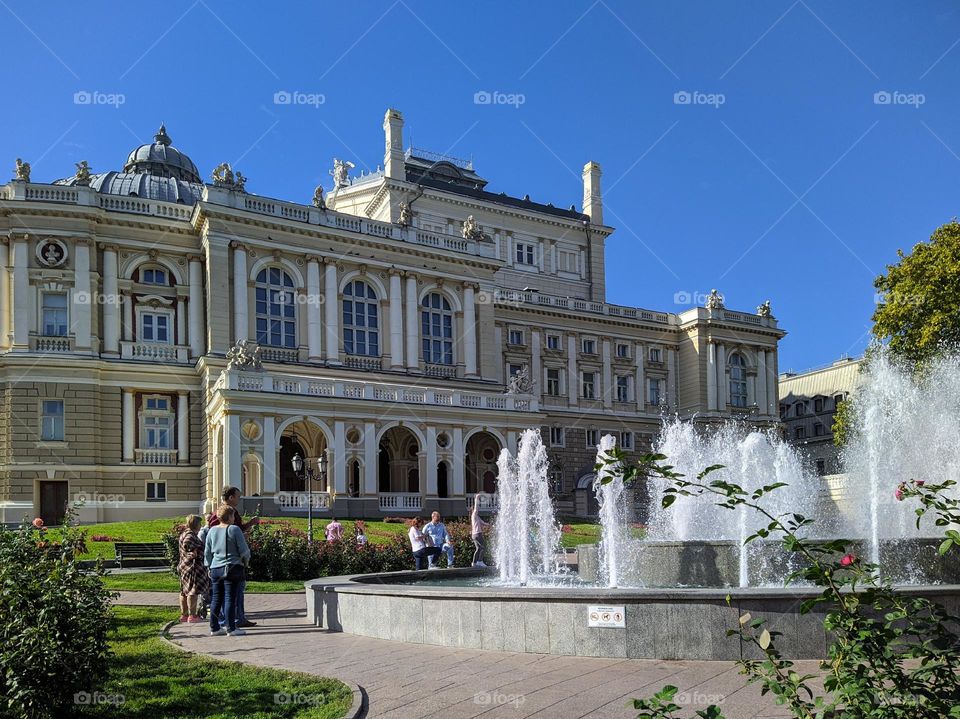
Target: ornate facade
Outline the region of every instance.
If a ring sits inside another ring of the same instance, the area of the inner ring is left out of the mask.
[[[303,483],[290,462],[297,453],[314,468],[324,454],[328,473],[314,482],[313,506],[322,514],[376,517],[439,510],[461,516],[475,494],[495,489],[497,455],[504,446],[514,451],[521,430],[539,426],[548,447],[552,485],[560,513],[590,513],[587,489],[599,434],[614,431],[628,450],[646,449],[666,412],[708,421],[737,416],[759,424],[778,421],[777,344],[783,334],[766,305],[758,314],[727,310],[716,293],[705,306],[676,314],[606,303],[603,244],[614,229],[604,224],[598,163],[584,166],[582,207],[566,209],[489,191],[470,163],[403,146],[401,113],[387,111],[383,170],[352,177],[353,163],[337,160],[332,190],[305,188],[303,204],[252,194],[252,182],[224,162],[207,183],[162,127],[153,142],[133,150],[121,172],[95,173],[83,162],[74,176],[51,183],[33,182],[21,163],[0,196],[0,521],[16,522],[25,514],[55,520],[64,502],[83,499],[83,521],[175,515],[196,510],[228,484],[241,485],[247,502],[266,514],[304,511]]]

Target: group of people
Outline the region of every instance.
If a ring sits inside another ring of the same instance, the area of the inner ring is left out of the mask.
[[[244,592],[246,585],[246,571],[251,554],[246,535],[250,528],[259,523],[259,518],[255,517],[245,523],[237,507],[241,496],[238,487],[227,487],[222,494],[222,504],[206,518],[206,525],[201,528],[202,518],[197,515],[189,515],[186,520],[186,527],[179,537],[179,559],[178,570],[181,586],[180,602],[181,622],[197,623],[202,621],[197,607],[202,600],[209,598],[209,623],[211,636],[243,636],[246,628],[257,625],[246,617],[244,607]]]
[[[424,524],[422,518],[417,517],[412,520],[408,535],[417,570],[439,568],[438,558],[444,554],[446,558],[446,568],[454,567],[454,542],[442,521],[440,513],[435,510],[431,516],[431,521]],[[471,514],[471,536],[474,546],[472,567],[486,567],[484,560],[486,546],[485,533],[490,525],[479,516],[479,499],[476,499]]]

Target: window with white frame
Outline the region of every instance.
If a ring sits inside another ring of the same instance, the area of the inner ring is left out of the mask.
[[[520,346],[524,345],[524,334],[523,330],[517,329],[510,329],[508,336],[508,343],[511,345],[516,345]]]
[[[572,251],[560,250],[558,253],[558,270],[562,272],[572,273],[576,274],[579,273],[579,253],[576,251]]]
[[[648,404],[653,405],[660,405],[662,400],[661,385],[662,380],[655,378],[648,378]]]
[[[65,437],[64,422],[64,404],[63,400],[43,400],[41,403],[41,430],[40,435],[42,441],[64,441]]]
[[[537,264],[536,257],[536,250],[535,245],[527,243],[523,243],[518,242],[515,246],[516,264],[533,265]]]
[[[585,446],[588,448],[594,448],[598,446],[599,442],[599,431],[596,429],[587,429],[585,432]]]
[[[172,344],[172,312],[163,310],[147,309],[138,310],[139,324],[139,338],[142,343]]]
[[[559,350],[561,346],[561,339],[559,335],[546,335],[546,348],[549,350]]]
[[[563,475],[562,470],[552,470],[549,475],[549,477],[551,488],[553,494],[561,494],[563,491]]]
[[[618,402],[628,402],[630,398],[629,395],[630,378],[627,376],[616,376],[616,397]]]
[[[649,358],[648,356],[650,362],[662,362],[662,356],[661,349],[653,347],[649,351]]]
[[[362,280],[355,280],[348,283],[344,289],[342,300],[343,328],[343,345],[346,354],[374,357],[380,357],[379,332],[378,298],[374,288]]]
[[[596,354],[597,351],[596,340],[591,338],[586,338],[582,340],[582,352],[585,354]]]
[[[68,323],[67,296],[65,292],[43,292],[41,300],[41,331],[44,336],[56,336],[61,337],[67,335]]]
[[[166,501],[166,481],[148,481],[146,484],[146,501]]]
[[[562,371],[558,368],[546,368],[546,394],[550,396],[560,396],[562,393]]]
[[[454,365],[453,348],[453,313],[447,299],[440,292],[433,292],[424,297],[422,303],[421,320],[422,345],[424,361],[431,364]]]
[[[508,377],[512,378],[521,373],[523,369],[524,365],[515,363],[510,363],[508,366]]]
[[[746,363],[742,355],[738,353],[734,353],[730,355],[728,362],[729,366],[729,380],[730,404],[735,407],[743,408],[747,408],[747,376]]]
[[[630,348],[629,344],[623,343],[616,343],[616,357],[621,359],[625,359],[630,357]]]
[[[565,430],[561,427],[551,427],[549,433],[550,441],[550,445],[554,447],[563,447],[565,443]]]
[[[173,449],[173,435],[174,415],[172,411],[170,398],[165,396],[150,395],[144,396],[140,419],[141,423],[140,434],[140,447],[144,449]]]
[[[260,271],[257,276],[255,287],[256,342],[261,345],[275,347],[292,348],[296,346],[296,300],[293,279],[279,267],[270,267]]]
[[[620,432],[619,444],[622,449],[628,450],[632,450],[634,446],[634,439],[633,432],[627,431]]]
[[[169,285],[169,276],[167,270],[161,267],[155,267],[151,266],[140,269],[140,283],[145,284],[165,286]]]
[[[582,389],[581,396],[585,399],[595,399],[596,395],[596,372],[583,372],[581,385]]]

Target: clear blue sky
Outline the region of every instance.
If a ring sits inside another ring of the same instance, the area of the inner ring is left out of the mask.
[[[618,227],[607,246],[608,301],[664,310],[680,310],[674,299],[719,288],[732,308],[751,309],[767,298],[788,335],[781,347],[781,369],[801,369],[865,349],[874,303],[873,276],[959,211],[960,198],[960,104],[960,10],[954,2],[827,2],[820,0],[732,2],[430,2],[218,3],[211,0],[153,3],[41,3],[0,0],[0,46],[4,51],[4,111],[0,113],[0,166],[12,168],[16,156],[32,161],[34,181],[72,175],[74,163],[86,158],[95,171],[119,169],[129,149],[150,139],[162,119],[176,145],[190,155],[204,174],[226,160],[249,177],[249,191],[307,202],[337,155],[372,169],[382,161],[382,115],[389,105],[405,112],[407,143],[472,159],[491,189],[563,206],[581,202],[580,167],[591,158],[603,164],[607,223]],[[523,94],[523,105],[475,104],[480,91]],[[323,104],[274,104],[280,90],[322,96]],[[90,105],[74,102],[77,92],[102,93]],[[674,102],[678,92],[702,93],[688,104]],[[99,103],[120,94],[123,104]]]

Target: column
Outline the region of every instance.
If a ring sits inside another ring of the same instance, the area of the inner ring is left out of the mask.
[[[276,423],[274,415],[268,415],[263,417],[262,425],[263,439],[263,494],[276,494],[277,488],[278,450],[276,432]]]
[[[756,398],[759,414],[764,415],[768,413],[767,391],[766,375],[767,377],[766,360],[766,352],[762,350],[757,350],[757,357]]]
[[[642,413],[645,409],[644,365],[645,357],[645,350],[644,345],[637,343],[635,347],[636,368],[635,373],[635,388],[634,399],[637,405],[637,410]]]
[[[429,425],[426,430],[426,443],[425,452],[426,456],[425,467],[425,486],[426,490],[425,495],[434,497],[437,496],[437,431],[435,426]]]
[[[747,407],[753,407],[756,403],[756,375],[752,373],[748,373],[747,378]],[[763,412],[762,408],[760,411]]]
[[[477,377],[476,317],[474,287],[471,283],[464,286],[464,331],[463,344],[465,359],[465,377]]]
[[[318,361],[322,359],[321,349],[321,299],[319,260],[315,257],[310,257],[307,262],[307,301],[306,305],[308,357],[309,361]]]
[[[570,406],[576,406],[578,403],[579,387],[579,379],[577,375],[577,336],[571,333],[568,337],[568,398]]]
[[[328,463],[328,467],[332,467],[334,481],[333,485],[336,493],[345,495],[347,491],[346,478],[345,445],[345,424],[342,420],[334,422],[334,455],[332,463]]]
[[[232,242],[233,252],[233,273],[234,325],[234,342],[244,341],[249,338],[248,303],[247,272],[247,254],[245,248],[241,243]]]
[[[20,237],[13,241],[13,279],[12,298],[13,330],[13,349],[29,350],[29,322],[31,314],[31,308],[28,266],[28,243],[26,237]]]
[[[394,270],[389,273],[389,300],[391,369],[402,369],[404,365],[404,349],[403,316],[401,279],[399,272]]]
[[[518,439],[518,435],[517,431],[513,430],[507,430],[507,448],[514,457],[517,455]]]
[[[706,374],[707,396],[707,407],[708,411],[717,411],[717,400],[716,383],[717,379],[716,362],[716,346],[713,341],[707,340],[707,361]]]
[[[88,240],[76,240],[74,247],[74,286],[71,323],[74,335],[76,349],[89,349],[91,345],[91,327],[92,309],[95,304],[95,298],[91,295],[90,272],[90,246]]]
[[[377,478],[378,464],[377,460],[378,450],[376,439],[376,428],[374,422],[368,422],[364,424],[364,433],[363,437],[364,447],[364,495],[374,497],[378,495],[378,476]]]
[[[676,370],[676,351],[671,348],[666,349],[667,369],[667,396],[668,406],[675,411],[678,409],[678,390],[676,380],[677,373]]]
[[[9,254],[7,238],[0,236],[0,348],[5,348],[9,345],[11,300],[10,294],[9,269]]]
[[[494,344],[496,356],[498,360],[495,364],[496,372],[495,378],[499,384],[504,384],[505,383],[503,362],[499,360],[502,356],[503,340],[503,335],[501,326],[499,324],[494,327]]]
[[[123,321],[122,332],[123,340],[129,342],[133,341],[134,334],[133,331],[133,299],[132,295],[129,291],[125,291],[121,299],[123,307]]]
[[[199,256],[189,256],[189,288],[188,307],[190,355],[195,358],[203,355],[205,351],[205,343],[203,333],[203,306],[202,262]]]
[[[454,449],[452,461],[452,478],[453,484],[451,496],[457,496],[461,497],[465,495],[465,460],[466,448],[464,444],[463,431],[462,427],[454,427],[452,440]]]
[[[544,393],[544,389],[541,383],[542,370],[541,353],[541,336],[539,331],[534,329],[531,333],[530,348],[531,346],[531,358],[530,377],[534,387],[533,394],[541,397]]]
[[[766,369],[767,375],[766,379],[767,389],[767,413],[770,415],[776,415],[778,411],[777,408],[778,400],[776,383],[777,379],[776,357],[774,351],[768,351],[766,354]]]
[[[409,273],[406,278],[406,343],[407,365],[408,370],[419,371],[418,327],[418,317],[417,276]]]
[[[339,355],[340,342],[339,331],[339,310],[337,278],[337,268],[334,261],[326,261],[325,268],[324,286],[325,292],[325,319],[326,327],[325,356],[328,363],[335,364],[340,364]]]
[[[103,303],[102,301],[104,323],[102,332],[103,340],[103,354],[116,356],[119,352],[120,322],[120,298],[118,284],[118,270],[117,247],[112,245],[104,246],[103,253],[102,279]]]
[[[603,339],[601,344],[602,362],[602,383],[601,394],[604,408],[611,408],[614,391],[613,387],[611,357],[611,341],[608,339]]]
[[[222,481],[222,486],[216,488],[218,494],[225,486],[241,486],[241,451],[240,418],[239,414],[227,414],[224,419],[223,426],[224,451]]]
[[[176,296],[176,321],[177,325],[176,336],[176,344],[179,346],[185,346],[187,343],[187,325],[185,303],[185,297],[181,296]]]
[[[726,377],[726,351],[724,343],[716,343],[716,369],[717,373],[716,390],[716,406],[719,411],[726,411],[727,403],[728,399]]]
[[[178,463],[183,464],[188,464],[190,459],[189,450],[189,393],[185,391],[178,392],[176,417],[177,427],[177,437]]]
[[[133,390],[123,390],[122,397],[122,461],[127,462],[134,462],[134,457],[136,423],[135,396]]]

